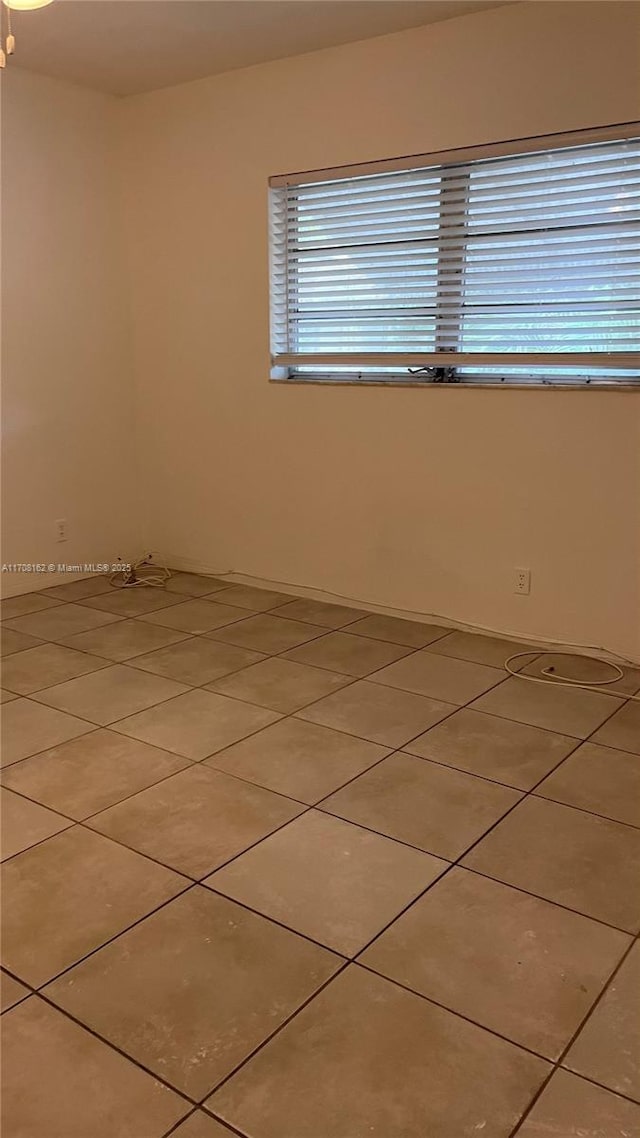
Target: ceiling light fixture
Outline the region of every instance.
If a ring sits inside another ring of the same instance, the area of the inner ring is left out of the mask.
[[[13,54],[15,50],[15,37],[12,32],[11,23],[11,10],[25,11],[41,8],[53,2],[53,0],[2,0],[2,10],[0,14],[2,18],[0,30],[0,69],[5,67],[8,56]]]

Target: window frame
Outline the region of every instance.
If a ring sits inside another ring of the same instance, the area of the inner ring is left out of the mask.
[[[525,155],[640,137],[640,122],[632,121],[583,130],[506,140],[502,142],[273,176],[269,179],[271,236],[270,245],[271,381],[297,384],[419,387],[496,388],[583,390],[594,388],[610,390],[640,390],[640,352],[620,352],[613,366],[628,369],[628,377],[580,376],[570,377],[516,376],[508,370],[514,367],[553,368],[593,364],[594,353],[465,353],[463,362],[455,350],[454,339],[459,343],[459,331],[450,337],[449,351],[394,354],[403,358],[401,362],[391,353],[357,353],[361,366],[384,367],[385,371],[358,371],[358,364],[346,372],[323,371],[323,367],[347,366],[339,353],[309,353],[306,358],[313,371],[304,376],[292,368],[301,366],[297,353],[282,352],[282,313],[277,310],[278,303],[282,304],[282,265],[276,265],[273,235],[278,225],[284,225],[284,304],[286,325],[289,263],[286,217],[286,194],[273,192],[291,187],[434,167],[459,166],[493,158]],[[505,377],[482,372],[482,368],[505,366]],[[460,378],[456,370],[478,367],[477,371]],[[446,177],[444,173],[441,197],[446,212]],[[600,353],[599,368],[606,367],[605,353]],[[571,361],[563,364],[562,355],[571,356]],[[399,371],[391,373],[388,369],[396,366]]]

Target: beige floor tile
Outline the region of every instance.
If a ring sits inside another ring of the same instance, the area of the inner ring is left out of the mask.
[[[119,732],[194,760],[199,761],[276,721],[279,714],[202,690],[195,690],[121,721],[116,725]]]
[[[599,729],[590,741],[610,747],[628,751],[640,755],[640,702],[629,702]]]
[[[298,815],[303,808],[289,799],[210,768],[195,765],[92,818],[88,824],[94,829],[193,878],[202,877]]]
[[[150,623],[183,631],[193,635],[199,635],[228,625],[246,618],[246,610],[206,599],[191,599],[174,605],[168,609],[146,614],[144,619]]]
[[[579,738],[586,738],[621,705],[621,701],[609,696],[566,687],[529,682],[514,677],[507,680],[475,701],[473,709]]]
[[[640,947],[637,943],[625,961],[564,1060],[565,1066],[640,1102],[640,1067],[638,1063],[640,1051]]]
[[[430,650],[440,655],[456,658],[501,669],[508,658],[518,653],[527,652],[530,660],[541,651],[526,644],[481,634],[459,631],[451,631],[449,635],[440,639],[430,647]],[[524,658],[513,662],[512,667],[519,671],[528,661]]]
[[[235,605],[256,612],[267,611],[281,606],[292,600],[290,595],[270,590],[243,585],[234,585],[228,584],[220,598],[225,604]]]
[[[440,702],[364,681],[359,681],[298,713],[299,718],[364,738],[388,747],[399,747],[449,715],[454,709],[454,705]]]
[[[116,622],[120,618],[113,613],[97,611],[84,605],[70,603],[57,605],[53,608],[14,619],[6,622],[6,627],[14,631],[45,640],[59,641],[74,634]],[[29,648],[34,645],[24,645]]]
[[[3,1072],[4,1078],[3,1119],[7,1137],[24,1138],[134,1138],[160,1138],[190,1109],[187,1102],[105,1044],[39,999],[33,998],[21,1004],[3,1018],[5,1033]]]
[[[448,657],[438,656],[426,649],[415,653],[385,668],[372,677],[375,682],[451,703],[463,704],[500,682],[502,674],[496,669]]]
[[[361,610],[346,606],[318,601],[308,598],[297,598],[278,608],[276,615],[295,620],[309,623],[326,628],[340,628],[352,623],[365,614]]]
[[[55,606],[61,602],[39,592],[35,592],[0,600],[0,620],[5,620],[44,610]]]
[[[193,637],[176,644],[136,658],[134,662],[134,667],[196,686],[203,685],[228,674],[250,666],[264,659],[262,654],[233,646],[219,643],[204,637]]]
[[[577,739],[463,708],[407,745],[406,750],[413,754],[524,790],[529,790],[568,754],[577,746]]]
[[[516,1138],[602,1138],[633,1138],[640,1133],[640,1108],[632,1103],[564,1071],[558,1069],[518,1131]]]
[[[640,827],[640,763],[636,755],[586,742],[566,759],[536,790],[537,795],[602,815],[616,821]]]
[[[83,602],[86,606],[98,610],[116,614],[120,617],[135,617],[155,612],[179,603],[179,597],[172,593],[168,593],[161,587],[110,587],[109,592],[87,598]]]
[[[0,761],[3,767],[58,744],[86,733],[92,729],[92,724],[45,706],[30,699],[16,699],[3,707],[2,716],[2,753]]]
[[[360,958],[365,965],[499,1034],[550,1059],[557,1059],[593,1004],[629,944],[629,936],[556,906],[460,868],[454,868],[397,920]]]
[[[640,897],[637,886],[640,872],[640,831],[563,805],[536,798],[527,798],[484,839],[464,860],[465,864],[487,875],[631,932],[640,929]]]
[[[57,835],[4,863],[2,870],[4,902],[2,962],[8,970],[34,986],[39,986],[181,891],[186,885],[186,879],[97,834],[76,826]]]
[[[609,687],[617,692],[633,695],[640,689],[640,669],[623,667],[623,677],[615,679],[616,672],[612,666],[594,658],[560,653],[544,653],[523,668],[524,674],[539,676],[543,675],[543,670],[552,669],[556,676],[566,676],[570,679],[585,683],[602,685],[602,692],[606,694]]]
[[[446,636],[449,631],[447,627],[418,622],[406,619],[379,614],[371,614],[364,617],[348,629],[350,633],[366,636],[416,649],[420,649]]]
[[[446,863],[345,822],[316,812],[308,812],[207,879],[207,885],[346,956],[353,956],[446,869]]]
[[[228,583],[218,578],[204,575],[178,571],[173,573],[164,586],[166,591],[192,597],[205,596],[222,590],[228,587]]]
[[[353,677],[363,677],[408,654],[411,650],[405,647],[342,632],[333,632],[287,653],[287,659],[347,674]]]
[[[455,860],[520,799],[520,792],[399,752],[387,758],[323,802],[322,809],[446,859]]]
[[[172,1134],[171,1138],[231,1138],[232,1132],[203,1111],[196,1111],[185,1123],[180,1125]]]
[[[38,701],[104,726],[188,691],[187,686],[174,681],[148,674],[124,665],[112,665],[98,672],[48,688],[37,693],[36,697]]]
[[[548,1064],[418,997],[353,965],[331,983],[262,1050],[207,1101],[216,1114],[253,1138],[371,1138],[372,1132],[383,1138],[458,1138],[484,1133],[491,1138],[507,1138],[549,1070]]]
[[[26,695],[79,676],[99,670],[107,666],[107,661],[57,644],[49,643],[9,656],[4,662],[2,668],[2,679],[8,688],[15,692]]]
[[[6,657],[16,652],[23,651],[36,646],[42,643],[41,639],[20,632],[16,632],[4,626],[0,630],[0,647],[2,656]]]
[[[374,764],[388,753],[386,748],[318,725],[291,718],[282,720],[272,725],[206,760],[207,764],[308,804],[313,804]]]
[[[0,844],[2,860],[7,859],[69,827],[73,823],[59,815],[6,789],[1,789],[0,794],[1,840]]]
[[[352,682],[350,676],[295,662],[289,659],[270,658],[207,685],[209,690],[285,713],[291,713],[306,706]]]
[[[211,638],[268,654],[280,653],[325,634],[325,630],[309,624],[263,613],[243,620],[211,632]]]
[[[207,890],[198,887],[159,911],[47,988],[49,998],[177,1088],[198,1099],[204,1096],[332,975],[341,962],[336,956]]]
[[[59,641],[65,645],[116,662],[122,662],[182,641],[188,637],[187,633],[161,627],[136,619],[117,621],[105,627],[77,634]]]
[[[3,1013],[16,1005],[30,995],[30,991],[17,981],[2,971],[0,974],[0,1011]]]
[[[44,595],[68,602],[81,601],[85,598],[108,592],[112,589],[108,577],[102,576],[95,576],[69,582],[44,590]]]
[[[82,820],[144,789],[190,765],[189,760],[112,731],[99,729],[6,768],[2,778],[3,784],[53,809],[78,820]]]

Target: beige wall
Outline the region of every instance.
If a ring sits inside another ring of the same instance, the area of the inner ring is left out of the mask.
[[[2,287],[3,344],[2,359],[2,562],[84,563],[130,555],[137,529],[130,352],[123,292],[121,233],[118,226],[114,139],[115,99],[9,67],[2,77],[3,238]],[[58,583],[51,574],[36,580],[28,576],[2,574],[4,595]],[[69,540],[56,543],[55,520],[68,520]]]
[[[640,399],[632,393],[287,387],[268,384],[267,178],[271,174],[639,119],[639,6],[631,3],[541,3],[509,7],[432,26],[261,66],[129,100],[121,108],[136,329],[136,371],[147,476],[148,539],[169,557],[305,586],[511,632],[602,646],[640,659]],[[533,591],[527,599],[512,593],[515,566],[531,566]]]

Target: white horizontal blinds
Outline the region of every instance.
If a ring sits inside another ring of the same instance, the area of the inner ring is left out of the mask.
[[[625,141],[475,164],[469,167],[469,187],[466,220],[465,284],[461,301],[463,309],[461,347],[466,352],[627,352],[640,350],[640,147],[637,141]]]
[[[453,364],[460,376],[503,374],[518,361],[514,375],[557,374],[597,375],[640,374],[640,140],[624,140],[409,170],[290,185],[281,181],[272,191],[272,301],[274,361],[307,373],[400,372],[409,366]]]
[[[407,174],[353,179],[347,182],[318,184],[288,189],[286,238],[288,245],[289,280],[287,297],[289,350],[298,353],[313,352],[434,351],[436,340],[440,207],[440,172],[419,171]]]
[[[280,191],[272,191],[269,198],[270,216],[270,287],[271,309],[271,350],[274,357],[289,351],[291,346],[288,333],[289,277],[289,263],[287,217],[288,205],[287,194]]]

